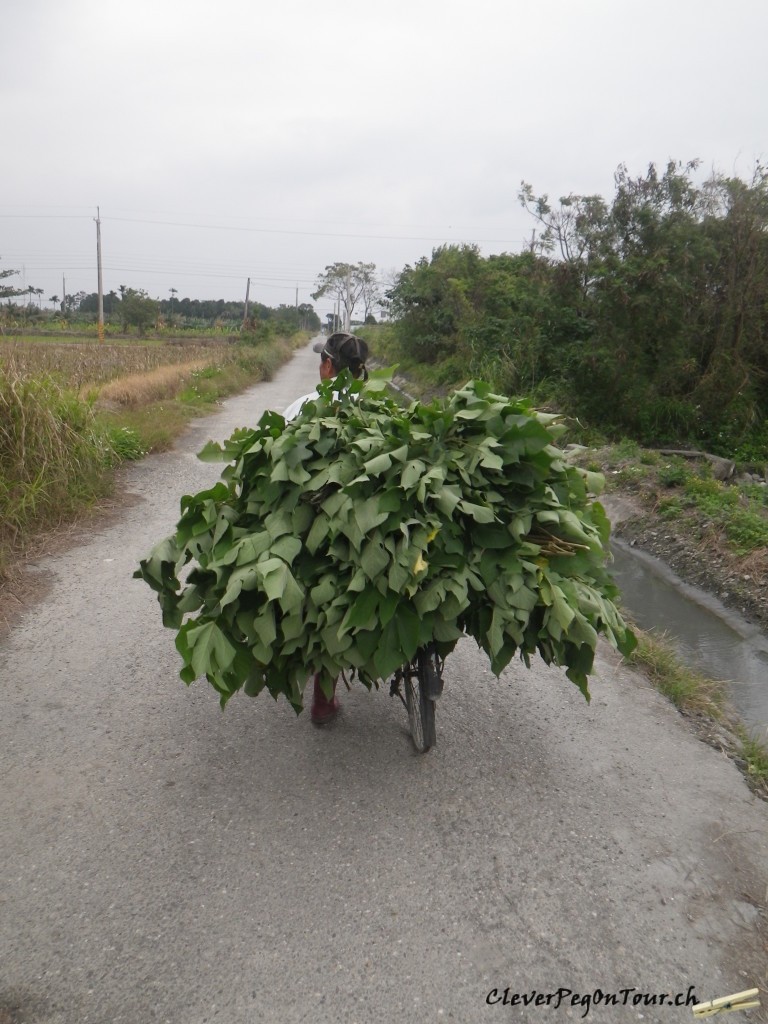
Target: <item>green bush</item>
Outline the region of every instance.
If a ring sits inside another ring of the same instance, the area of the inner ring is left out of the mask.
[[[764,516],[749,509],[735,508],[725,523],[726,535],[738,554],[745,554],[756,549],[768,546],[768,521]]]
[[[107,430],[107,439],[117,461],[135,461],[141,459],[147,454],[147,450],[144,446],[138,433],[129,427],[112,427]]]
[[[687,466],[679,458],[658,469],[657,476],[658,480],[663,486],[668,487],[683,486],[690,477],[690,472]]]
[[[615,459],[635,459],[639,458],[640,452],[640,447],[637,441],[629,438],[623,438],[614,446],[613,452]]]
[[[277,333],[276,325],[271,321],[253,321],[240,333],[240,343],[244,345],[261,345],[265,343],[273,341]]]
[[[663,499],[658,503],[657,510],[661,518],[669,520],[679,518],[683,510],[682,501],[678,498],[671,498],[667,499]]]

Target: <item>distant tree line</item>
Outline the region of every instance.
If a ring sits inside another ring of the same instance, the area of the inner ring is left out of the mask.
[[[473,245],[445,246],[402,270],[388,294],[397,339],[404,353],[428,363],[442,363],[457,374],[482,375],[500,390],[548,401],[602,429],[650,443],[689,439],[708,444],[712,450],[732,451],[740,445],[768,451],[768,171],[758,165],[750,182],[715,174],[698,187],[691,179],[697,165],[670,162],[661,173],[652,164],[644,176],[632,178],[623,166],[615,174],[615,197],[569,195],[552,204],[523,183],[519,199],[537,221],[528,252],[482,257]]]
[[[311,304],[283,305],[273,308],[257,302],[249,302],[246,316],[245,302],[176,298],[176,288],[168,299],[153,299],[145,290],[120,286],[118,291],[111,290],[102,297],[105,321],[120,325],[125,332],[135,328],[141,336],[151,328],[166,328],[189,329],[215,327],[234,330],[243,329],[254,331],[267,323],[274,331],[319,330],[322,322]],[[18,289],[9,284],[0,283],[0,299],[6,301],[6,312],[22,313],[25,319],[35,318],[41,320],[57,315],[95,320],[98,314],[98,293],[76,292],[65,297],[51,296],[48,300],[54,309],[42,310],[43,290],[32,288]],[[0,282],[16,274],[15,270],[0,270]],[[14,302],[20,297],[26,297],[26,303]],[[37,305],[32,304],[36,297]]]

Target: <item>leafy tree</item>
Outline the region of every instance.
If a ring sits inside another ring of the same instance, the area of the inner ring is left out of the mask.
[[[14,288],[10,284],[6,285],[0,283],[0,299],[9,299],[22,295],[25,289]],[[17,275],[20,271],[9,269],[2,269],[0,272],[0,282]]]
[[[126,288],[120,306],[121,319],[125,330],[135,325],[139,336],[143,336],[148,326],[156,320],[159,312],[159,303],[151,298],[144,290],[138,290]]]
[[[298,311],[300,319],[299,328],[303,330],[319,330],[321,326],[321,322],[319,317],[310,303],[301,303],[298,307]]]
[[[77,308],[79,313],[90,314],[96,315],[98,312],[98,293],[94,292],[88,294],[78,293],[81,297]],[[103,296],[103,310],[106,316],[113,316],[118,310],[120,303],[120,299],[114,290],[112,290]]]
[[[690,440],[727,454],[752,434],[757,437],[768,413],[768,169],[758,164],[750,182],[714,174],[700,185],[693,180],[698,164],[669,161],[664,167],[649,166],[645,174],[633,177],[623,165],[616,170],[614,197],[568,195],[553,203],[524,183],[518,198],[539,225],[527,252],[482,257],[475,246],[444,246],[398,273],[385,294],[396,337],[405,356],[452,369],[446,380],[470,373],[484,377],[501,390],[552,401],[587,422],[651,443]]]
[[[74,313],[79,311],[82,303],[87,300],[87,294],[83,291],[78,291],[77,293],[66,295],[64,303],[65,305],[65,312],[70,313]]]
[[[407,265],[399,275],[393,288],[387,293],[391,313],[398,322],[397,334],[404,349],[428,364],[463,353],[468,360],[469,348],[466,333],[476,318],[478,307],[474,300],[477,294],[482,262],[478,247],[473,245],[449,245],[434,249],[430,260],[423,257],[412,266]]]
[[[768,357],[764,340],[768,326],[768,174],[759,164],[750,183],[714,174],[700,187],[691,180],[697,164],[670,161],[662,171],[651,164],[645,175],[633,179],[622,165],[615,174],[615,197],[610,205],[595,197],[566,196],[554,210],[545,196],[537,199],[525,184],[520,199],[544,228],[540,244],[560,256],[551,269],[561,271],[561,280],[576,279],[579,291],[557,295],[561,303],[569,302],[583,330],[562,345],[564,398],[573,410],[599,424],[632,433],[647,441],[687,438],[706,440],[713,448],[764,418],[768,404]]]
[[[269,318],[273,320],[280,328],[293,332],[304,329],[319,329],[320,325],[319,318],[310,304],[303,304],[296,306],[282,304],[275,309],[268,310]]]
[[[316,283],[316,288],[311,297],[316,300],[328,294],[338,300],[340,310],[343,310],[343,329],[349,331],[354,310],[362,298],[367,313],[371,305],[376,301],[377,291],[375,276],[376,264],[360,262],[356,264],[340,263],[326,266]]]

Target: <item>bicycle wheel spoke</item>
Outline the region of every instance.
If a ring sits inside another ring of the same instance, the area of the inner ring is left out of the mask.
[[[423,754],[434,745],[436,739],[435,722],[435,703],[431,696],[436,693],[439,680],[439,672],[434,652],[430,650],[422,650],[418,654],[413,664],[403,671],[403,684],[411,734],[416,749]]]

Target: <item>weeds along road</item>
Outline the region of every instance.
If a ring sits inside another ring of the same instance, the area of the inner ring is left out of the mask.
[[[154,595],[130,574],[151,545],[173,530],[180,496],[212,484],[219,470],[194,458],[208,437],[220,438],[313,388],[318,359],[308,346],[270,382],[227,402],[219,414],[194,424],[173,452],[148,458],[128,471],[125,511],[73,549],[38,563],[53,582],[47,597],[16,625],[0,651],[2,681],[0,864],[0,1023],[5,1024],[247,1024],[540,1021],[692,1021],[691,1008],[632,1004],[636,996],[687,993],[708,1000],[766,982],[764,923],[768,858],[768,806],[752,797],[734,766],[690,734],[672,708],[606,649],[600,655],[590,706],[559,671],[515,664],[497,681],[473,642],[462,642],[447,663],[445,693],[438,714],[438,748],[422,758],[412,752],[404,710],[386,691],[343,693],[343,715],[323,730],[267,697],[235,697],[224,713],[207,682],[183,686],[172,632],[163,628]],[[573,992],[527,1008],[512,996]],[[618,1006],[585,1002],[596,990],[617,995]]]

